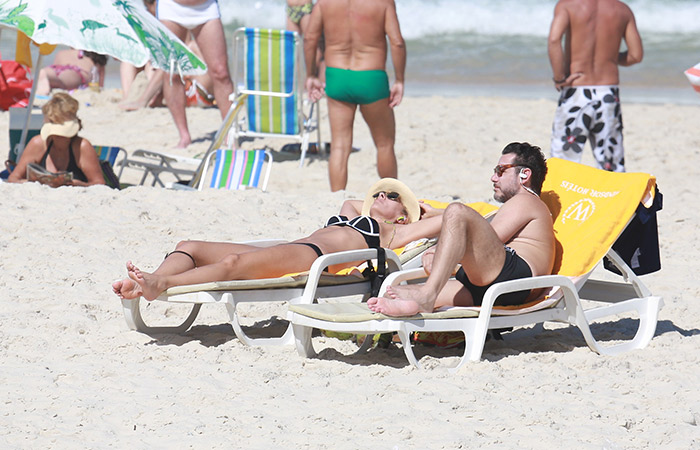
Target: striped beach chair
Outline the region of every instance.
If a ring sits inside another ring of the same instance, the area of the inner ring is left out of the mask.
[[[272,155],[266,149],[254,150],[240,150],[218,149],[210,154],[204,164],[203,175],[200,179],[198,189],[202,190],[207,185],[211,188],[219,189],[240,190],[260,187],[262,191],[266,191],[272,164]],[[213,167],[210,179],[207,175],[210,167]]]
[[[239,148],[242,138],[280,138],[300,143],[301,151],[300,165],[302,165],[309,145],[310,132],[314,129],[318,130],[318,121],[314,117],[314,107],[310,108],[308,114],[304,113],[303,90],[303,82],[301,40],[296,32],[272,29],[240,28],[234,33],[234,63],[233,76],[234,84],[233,103],[220,128],[213,142],[214,149],[226,146],[230,148]]]
[[[126,150],[121,147],[111,146],[107,146],[95,145],[94,147],[97,153],[98,157],[100,161],[107,161],[113,167],[115,167],[116,161],[120,154],[123,156],[119,163],[120,167],[119,171],[117,175],[120,178],[126,164],[127,160],[127,154]]]

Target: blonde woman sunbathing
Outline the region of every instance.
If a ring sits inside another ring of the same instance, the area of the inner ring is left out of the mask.
[[[263,248],[245,244],[198,241],[181,241],[153,273],[144,272],[131,263],[127,263],[128,278],[113,283],[113,290],[122,300],[143,297],[151,301],[170,287],[217,281],[269,278],[309,270],[315,259],[324,254],[359,249],[383,247],[393,249],[400,248],[417,239],[436,236],[440,233],[441,215],[420,220],[421,206],[410,189],[398,180],[386,178],[374,184],[363,201],[349,200],[344,203],[340,215],[331,217],[324,227],[303,238],[291,242]],[[332,272],[352,266],[355,262],[330,267]]]

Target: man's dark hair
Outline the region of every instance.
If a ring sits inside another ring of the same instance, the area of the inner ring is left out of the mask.
[[[516,156],[513,161],[515,165],[526,167],[531,169],[532,173],[530,180],[532,189],[539,195],[547,172],[547,168],[544,155],[539,147],[524,143],[513,142],[509,144],[503,149],[502,154],[515,154]]]

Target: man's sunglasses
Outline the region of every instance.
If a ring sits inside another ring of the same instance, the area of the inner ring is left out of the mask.
[[[389,199],[394,201],[398,201],[400,194],[396,192],[390,192],[380,191],[376,193],[371,196],[376,199],[382,192]]]
[[[498,164],[500,165],[495,166],[493,170],[494,170],[494,174],[495,174],[499,177],[501,177],[506,170],[510,168],[515,167],[522,166],[519,164],[506,164],[502,165]]]

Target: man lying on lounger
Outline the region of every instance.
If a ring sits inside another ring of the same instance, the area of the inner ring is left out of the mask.
[[[424,254],[423,264],[429,276],[425,284],[408,286],[393,286],[388,288],[384,297],[368,299],[370,310],[392,316],[411,316],[420,312],[431,312],[436,308],[447,306],[480,306],[485,292],[492,284],[508,280],[550,274],[553,267],[555,247],[552,218],[549,210],[539,197],[547,169],[544,156],[539,148],[526,143],[511,143],[505,147],[491,178],[494,189],[494,198],[503,204],[489,222],[471,208],[460,203],[450,204],[442,216],[442,225],[438,245]],[[502,295],[496,301],[496,305],[519,305],[535,299],[540,293],[527,290]],[[458,262],[461,266],[454,280],[449,280]]]

